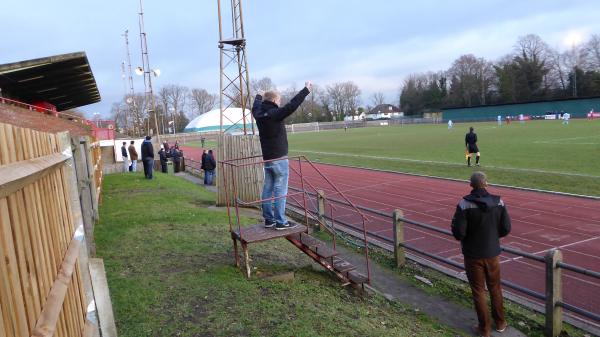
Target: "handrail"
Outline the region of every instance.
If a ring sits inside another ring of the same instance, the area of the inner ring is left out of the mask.
[[[21,107],[23,107],[23,106],[29,110],[34,111],[46,112],[54,115],[55,114],[61,115],[72,118],[77,119],[84,120],[86,119],[79,116],[63,112],[54,111],[46,108],[33,105],[19,101],[3,97],[0,97],[0,103],[4,104],[8,104],[5,102],[8,102],[14,105]]]

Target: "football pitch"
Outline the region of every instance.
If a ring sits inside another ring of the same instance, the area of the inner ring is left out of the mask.
[[[563,125],[561,121],[529,121],[522,123],[516,122],[499,126],[495,123],[456,123],[451,131],[443,124],[432,125],[428,124],[362,128],[353,129],[289,134],[290,155],[306,155],[309,159],[320,162],[460,179],[467,179],[472,171],[479,170],[486,172],[491,183],[586,195],[600,196],[600,120],[571,120],[570,125]],[[478,136],[478,145],[481,152],[481,167],[466,167],[464,138],[469,126],[473,126]]]

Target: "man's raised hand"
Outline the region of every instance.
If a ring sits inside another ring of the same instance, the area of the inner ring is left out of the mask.
[[[305,83],[305,87],[309,90],[311,90],[312,86],[312,82],[310,81],[306,81]]]

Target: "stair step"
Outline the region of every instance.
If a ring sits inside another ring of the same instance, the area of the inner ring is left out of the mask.
[[[325,246],[325,243],[307,234],[303,233],[302,235],[301,233],[301,242],[312,250],[315,251],[317,247],[324,246]]]
[[[333,257],[338,255],[339,253],[336,251],[326,246],[320,246],[316,248],[315,253],[320,256],[320,257],[325,259]]]
[[[345,273],[353,270],[357,268],[350,263],[344,260],[337,257],[334,257],[333,262],[333,266],[335,270],[341,273]]]
[[[350,271],[347,276],[353,283],[358,284],[366,283],[368,279],[365,275],[362,274],[357,271]]]

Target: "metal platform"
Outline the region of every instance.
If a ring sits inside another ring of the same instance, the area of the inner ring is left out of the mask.
[[[241,236],[239,231],[235,230],[231,233],[233,238],[238,240],[243,243],[252,243],[264,241],[282,237],[285,237],[289,235],[305,232],[307,231],[307,227],[299,224],[295,227],[290,229],[282,230],[278,230],[273,227],[271,228],[265,228],[264,224],[260,223],[249,227],[241,227]]]

